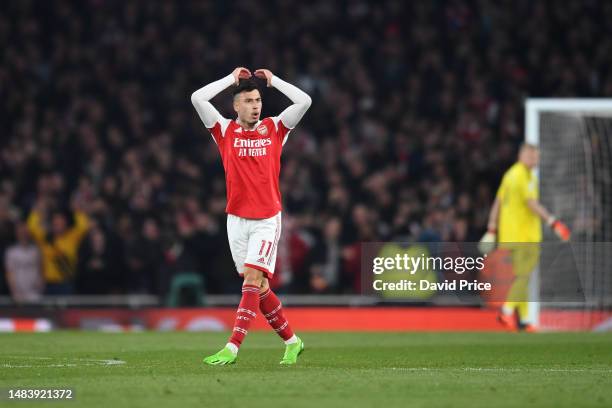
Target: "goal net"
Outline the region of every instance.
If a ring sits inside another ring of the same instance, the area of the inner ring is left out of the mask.
[[[540,189],[540,199],[543,205],[570,227],[572,234],[571,243],[560,243],[548,228],[544,228],[544,239],[539,269],[533,274],[530,289],[530,312],[543,330],[612,330],[612,200],[612,99],[529,99],[526,104],[526,141],[540,146],[540,164],[538,170]]]

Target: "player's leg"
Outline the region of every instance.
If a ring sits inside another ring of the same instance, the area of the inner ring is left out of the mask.
[[[304,349],[304,344],[300,338],[295,335],[288,321],[284,316],[281,302],[272,290],[270,289],[268,279],[264,278],[263,284],[260,293],[260,309],[266,319],[272,328],[284,341],[286,348],[281,364],[295,364],[299,355]]]
[[[512,252],[512,262],[515,278],[511,286],[507,295],[507,299],[502,308],[502,313],[500,316],[500,321],[513,329],[520,329],[525,328],[529,330],[534,330],[533,326],[528,319],[528,288],[530,277],[539,260],[539,244],[535,243],[515,243]],[[518,327],[514,317],[515,309],[518,314]]]
[[[523,243],[520,253],[521,259],[521,264],[517,273],[521,276],[525,276],[525,286],[521,295],[522,297],[518,303],[517,308],[519,320],[519,330],[531,332],[538,331],[535,325],[531,320],[529,314],[529,282],[534,271],[539,262],[540,256],[540,243]]]
[[[505,296],[505,300],[500,310],[500,312],[497,318],[500,323],[508,329],[513,330],[517,330],[517,323],[515,315],[517,304],[514,295],[512,295],[516,282],[516,278],[514,250],[515,250],[513,244],[507,243],[500,243],[499,248],[507,251],[510,256],[512,269],[512,277],[513,281]]]
[[[270,289],[268,279],[264,278],[263,284],[260,291],[259,300],[260,310],[272,328],[283,340],[286,344],[290,344],[296,342],[296,337],[283,313],[282,304],[274,292]]]
[[[231,335],[225,347],[217,353],[204,359],[205,363],[213,365],[222,365],[234,363],[237,357],[238,351],[243,341],[247,334],[252,321],[256,318],[257,312],[259,309],[259,295],[264,273],[256,269],[245,267],[241,301],[236,312],[236,316]]]
[[[247,252],[249,232],[247,220],[230,214],[227,219],[227,227],[228,239],[231,252],[238,273],[243,277],[244,271],[243,270]],[[218,352],[204,359],[204,363],[215,365],[222,365],[234,363],[237,357],[238,346],[232,342],[228,342],[225,347]],[[256,292],[247,290],[251,298],[255,295],[258,301],[258,294],[259,290],[257,286]],[[238,326],[234,325],[232,336],[235,332],[236,328],[239,330],[245,330]],[[241,308],[239,305],[236,317],[244,315],[238,313]],[[251,274],[247,273],[250,282],[252,279]],[[243,287],[243,299],[244,297],[244,285]]]
[[[263,284],[260,291],[260,309],[267,321],[285,342],[286,346],[285,356],[281,362],[283,364],[293,364],[297,361],[297,357],[304,347],[302,341],[293,332],[283,313],[282,306],[278,298],[269,287],[268,279],[273,277],[276,263],[278,244],[281,233],[281,212],[268,219],[250,221],[252,226],[248,252],[245,265],[261,270],[264,274]]]
[[[232,334],[229,339],[228,346],[232,351],[237,352],[247,334],[252,321],[256,318],[257,313],[259,310],[259,294],[263,279],[263,272],[245,266],[243,275],[244,279],[242,290],[242,298],[236,313],[236,318]]]

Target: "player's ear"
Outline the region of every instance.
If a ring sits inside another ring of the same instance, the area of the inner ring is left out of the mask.
[[[236,113],[238,113],[239,109],[239,103],[238,99],[240,98],[236,97],[233,100],[233,107]]]

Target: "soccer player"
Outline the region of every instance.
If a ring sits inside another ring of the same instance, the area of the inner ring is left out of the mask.
[[[236,313],[236,318],[232,333],[225,347],[218,352],[204,359],[205,364],[222,365],[234,363],[240,347],[257,312],[261,311],[271,326],[285,342],[286,349],[280,364],[295,364],[304,347],[302,340],[294,334],[283,312],[280,301],[270,288],[268,280],[274,275],[278,243],[281,232],[281,196],[279,188],[280,160],[282,149],[290,132],[299,122],[311,105],[311,98],[298,88],[282,80],[267,69],[259,69],[254,72],[254,76],[266,80],[267,86],[276,88],[294,103],[277,116],[260,119],[262,107],[262,97],[251,72],[243,67],[238,67],[229,75],[205,86],[192,94],[191,100],[200,118],[211,134],[219,150],[225,171],[227,196],[227,223],[228,239],[232,256],[238,272],[243,278],[242,297]],[[222,91],[233,85],[233,107],[237,115],[235,120],[224,118],[209,101]]]
[[[540,204],[537,178],[533,171],[539,160],[539,152],[536,146],[529,144],[523,144],[519,151],[518,161],[505,173],[489,214],[488,229],[480,243],[481,250],[486,253],[493,249],[495,241],[499,242],[499,247],[509,250],[511,254],[513,271],[515,277],[497,320],[512,330],[517,328],[514,316],[515,309],[518,313],[518,328],[528,331],[536,331],[533,323],[529,321],[527,300],[529,277],[539,261],[540,250],[539,245],[542,239],[541,219],[547,223],[561,240],[566,241],[570,240],[570,231],[565,225]]]

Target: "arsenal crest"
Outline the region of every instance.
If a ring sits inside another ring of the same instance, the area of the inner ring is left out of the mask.
[[[265,125],[261,125],[257,128],[257,132],[261,135],[263,136],[267,135],[268,131],[267,126]]]

